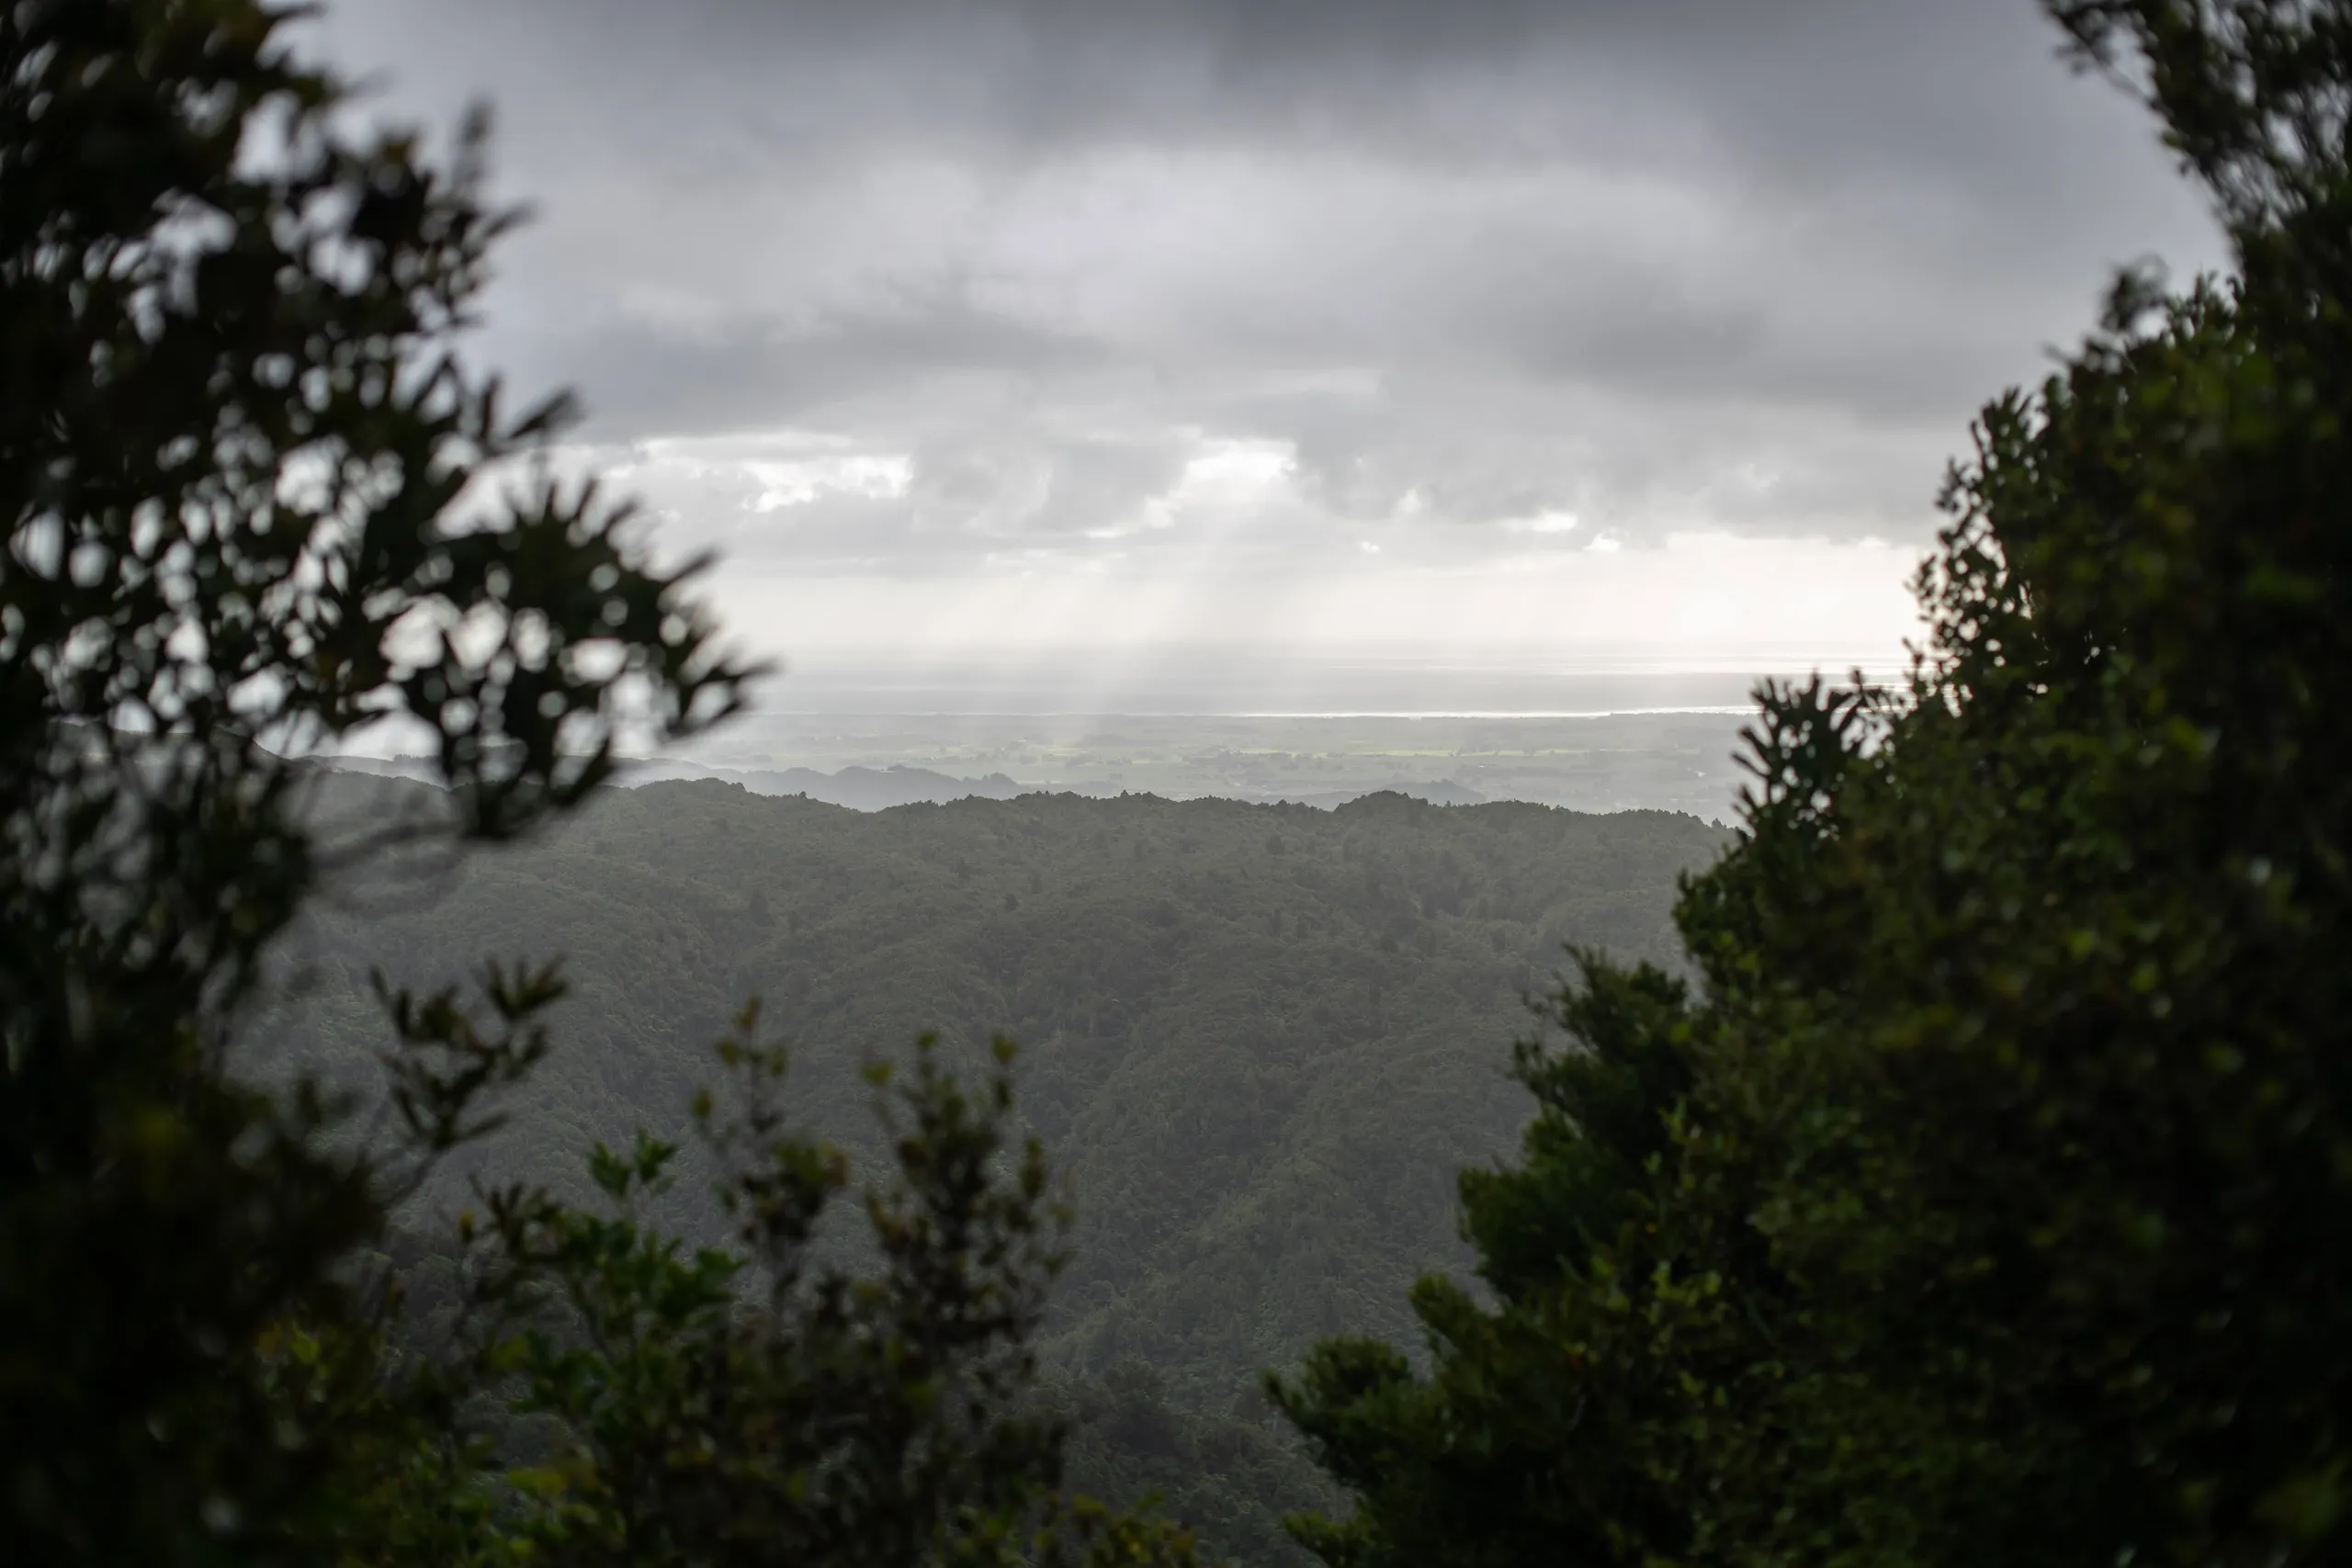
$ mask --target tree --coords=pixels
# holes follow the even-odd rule
[[[1517,1168],[1464,1176],[1464,1209],[1493,1304],[1431,1280],[1419,1289],[1430,1371],[1368,1344],[1329,1345],[1278,1395],[1360,1502],[1350,1520],[1305,1527],[1330,1562],[1514,1562],[1566,1550],[1604,1561],[2287,1563],[2341,1555],[2352,1337],[2352,1121],[2346,1117],[2347,769],[2347,412],[2352,412],[2352,7],[2332,0],[2055,0],[2075,57],[2143,90],[2230,230],[2237,272],[2165,299],[2143,274],[2119,282],[2101,330],[2040,389],[1990,404],[1945,492],[1951,521],[1918,584],[1931,635],[1899,689],[1771,688],[1762,694],[1740,842],[1686,888],[1678,914],[1699,987],[1591,961],[1555,1007],[1573,1043],[1521,1055],[1540,1110]]]
[[[694,1108],[697,1128],[720,1170],[716,1191],[734,1228],[731,1247],[690,1247],[646,1222],[644,1205],[667,1189],[675,1146],[640,1134],[630,1150],[594,1149],[589,1166],[611,1212],[577,1211],[526,1185],[488,1193],[489,1247],[476,1254],[475,1305],[489,1309],[469,1343],[414,1350],[465,1370],[476,1406],[389,1466],[339,1531],[348,1553],[370,1563],[744,1564],[786,1561],[851,1565],[1191,1565],[1190,1534],[1154,1517],[1117,1515],[1061,1490],[1068,1419],[1038,1396],[1034,1340],[1065,1251],[1069,1211],[1055,1199],[1042,1145],[1012,1134],[1012,1044],[996,1042],[994,1072],[976,1094],[940,1066],[932,1039],[919,1041],[910,1073],[869,1070],[892,1159],[887,1179],[865,1184],[854,1243],[827,1224],[852,1181],[845,1155],[786,1129],[783,1050],[756,1043],[754,1007],[718,1049],[735,1087],[725,1112],[708,1093]],[[456,1013],[408,1018],[413,1039],[445,1034]]]
[[[355,140],[334,128],[341,85],[288,57],[277,37],[288,12],[255,0],[28,0],[0,10],[0,1534],[41,1561],[191,1561],[229,1545],[259,1554],[326,1504],[345,1429],[299,1418],[283,1400],[271,1329],[300,1314],[322,1328],[355,1321],[334,1264],[379,1225],[395,1170],[320,1141],[336,1110],[315,1088],[266,1095],[224,1071],[223,1047],[266,948],[338,853],[304,813],[300,751],[392,720],[427,738],[451,791],[447,818],[373,825],[375,839],[503,839],[576,803],[606,774],[616,733],[632,717],[653,736],[686,735],[731,707],[744,670],[720,654],[681,572],[654,570],[632,545],[627,509],[527,471],[564,413],[560,403],[510,415],[495,381],[467,370],[454,347],[505,216],[479,197],[477,126],[447,169],[427,164],[406,136]],[[480,1129],[474,1093],[526,1066],[519,1037],[499,1037],[471,1059],[401,1059],[412,1148],[429,1155]]]

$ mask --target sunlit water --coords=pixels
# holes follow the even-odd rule
[[[1794,647],[1703,649],[1629,648],[1452,657],[1419,651],[1314,652],[1239,647],[1181,646],[1119,649],[1073,649],[1048,655],[974,653],[955,658],[898,659],[875,653],[815,650],[793,659],[759,692],[754,713],[768,719],[824,716],[1405,716],[1550,717],[1673,712],[1745,712],[1758,679],[1823,671],[1840,677],[1858,665],[1883,675],[1893,663],[1881,649]]]

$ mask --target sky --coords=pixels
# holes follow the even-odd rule
[[[1556,658],[1780,647],[1891,656],[1915,624],[1905,578],[1935,532],[1937,484],[1978,405],[2079,338],[2114,265],[2154,254],[2181,276],[2221,258],[2211,224],[2136,104],[2067,68],[2032,0],[335,0],[307,42],[373,85],[364,113],[447,129],[472,100],[494,111],[494,190],[536,214],[504,251],[479,347],[522,391],[572,386],[588,410],[565,457],[643,497],[659,548],[722,552],[709,590],[740,640],[763,652],[1135,649],[1195,644]]]

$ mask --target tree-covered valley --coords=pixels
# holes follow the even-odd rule
[[[694,1092],[715,1077],[710,1049],[749,997],[762,998],[761,1032],[792,1049],[789,1106],[805,1125],[846,1136],[865,1124],[862,1062],[899,1055],[927,1032],[967,1061],[996,1033],[1016,1041],[1020,1110],[1066,1172],[1077,1214],[1075,1258],[1059,1281],[1046,1345],[1049,1361],[1079,1374],[1141,1361],[1185,1404],[1220,1409],[1319,1337],[1358,1324],[1407,1332],[1403,1290],[1420,1269],[1458,1263],[1453,1171],[1504,1154],[1531,1106],[1508,1074],[1510,1042],[1532,1024],[1521,998],[1547,989],[1568,944],[1671,963],[1675,880],[1721,847],[1720,829],[1666,812],[1591,816],[1524,804],[1446,807],[1381,795],[1331,811],[1217,801],[1036,795],[865,813],[709,782],[607,791],[537,842],[332,891],[283,955],[285,995],[261,1032],[331,1073],[367,1073],[385,1038],[370,973],[423,991],[467,979],[484,956],[560,957],[571,992],[549,1016],[559,1047],[536,1072],[508,1134],[449,1171],[421,1202],[458,1205],[469,1169],[578,1186],[591,1143],[624,1144],[638,1126],[677,1137]],[[428,786],[336,775],[322,805],[371,819],[417,808]]]
[[[1663,811],[1596,816],[1520,803],[1447,807],[1386,794],[1329,810],[1203,799],[1033,795],[866,812],[704,780],[607,790],[534,841],[464,860],[381,863],[333,886],[285,946],[246,1047],[370,1093],[388,1032],[374,977],[422,993],[469,981],[484,956],[560,957],[569,994],[547,1016],[557,1045],[509,1106],[505,1131],[449,1162],[404,1211],[394,1255],[415,1305],[447,1314],[462,1293],[437,1237],[486,1184],[529,1180],[594,1205],[585,1156],[646,1130],[681,1144],[682,1179],[648,1207],[683,1235],[725,1239],[687,1124],[695,1091],[723,1082],[711,1048],[755,996],[761,1033],[791,1052],[783,1103],[794,1123],[877,1163],[863,1066],[936,1033],[946,1057],[974,1070],[994,1035],[1015,1041],[1019,1115],[1051,1151],[1076,1222],[1037,1342],[1047,1381],[1037,1397],[1069,1421],[1072,1483],[1121,1506],[1158,1496],[1216,1558],[1303,1562],[1281,1519],[1335,1499],[1258,1386],[1327,1335],[1365,1325],[1410,1338],[1407,1289],[1420,1272],[1464,1267],[1453,1173],[1504,1156],[1533,1106],[1509,1063],[1571,945],[1672,964],[1676,881],[1719,852],[1721,829]],[[435,816],[438,792],[414,782],[334,772],[316,780],[320,818],[355,830]]]

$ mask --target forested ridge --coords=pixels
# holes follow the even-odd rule
[[[570,994],[548,1014],[561,1046],[536,1068],[505,1134],[452,1161],[409,1206],[389,1258],[428,1321],[456,1314],[465,1292],[437,1236],[475,1198],[468,1179],[529,1179],[593,1202],[584,1152],[647,1131],[687,1143],[688,1104],[717,1073],[710,1049],[750,996],[763,998],[762,1031],[792,1050],[785,1102],[794,1122],[876,1160],[862,1066],[935,1032],[951,1058],[977,1066],[992,1034],[1013,1038],[1021,1117],[1055,1152],[1076,1217],[1071,1251],[1037,1340],[1048,1378],[1036,1397],[1071,1420],[1071,1483],[1118,1505],[1157,1495],[1216,1558],[1300,1562],[1280,1521],[1336,1496],[1258,1391],[1260,1377],[1342,1327],[1410,1332],[1405,1289],[1420,1271],[1464,1267],[1452,1173],[1503,1156],[1530,1108],[1507,1074],[1509,1042],[1535,1025],[1525,1002],[1552,987],[1570,944],[1671,965],[1676,879],[1720,851],[1722,829],[1671,812],[1589,815],[1525,804],[1443,807],[1386,794],[1329,810],[1223,801],[1039,795],[867,812],[711,781],[603,790],[571,819],[528,843],[447,863],[381,864],[329,888],[280,951],[277,984],[248,1028],[248,1047],[368,1092],[386,1033],[374,976],[422,992],[465,980],[486,953],[561,957]],[[443,801],[424,784],[336,772],[319,781],[321,818],[356,826],[435,814]],[[696,1180],[657,1198],[652,1212],[685,1234],[720,1240],[725,1227]]]
[[[1592,816],[1530,805],[1442,807],[1386,795],[1329,811],[1228,802],[1037,795],[863,812],[714,783],[667,783],[601,793],[574,818],[530,845],[473,856],[460,867],[334,887],[280,955],[290,996],[256,1032],[339,1077],[369,1071],[384,1033],[371,972],[422,991],[464,980],[484,954],[560,956],[571,992],[549,1015],[562,1047],[538,1068],[507,1139],[453,1168],[425,1199],[461,1201],[460,1172],[486,1165],[577,1190],[592,1142],[625,1143],[637,1126],[676,1137],[694,1091],[713,1077],[709,1047],[749,997],[763,998],[762,1029],[792,1047],[791,1109],[807,1125],[847,1135],[865,1124],[860,1064],[934,1032],[969,1061],[994,1033],[1015,1039],[1021,1112],[1067,1170],[1079,1223],[1045,1343],[1050,1362],[1082,1374],[1140,1359],[1184,1403],[1218,1409],[1322,1334],[1369,1322],[1404,1332],[1403,1289],[1419,1269],[1460,1262],[1451,1172],[1504,1153],[1528,1109],[1507,1073],[1509,1043],[1532,1025],[1522,998],[1548,988],[1570,942],[1670,964],[1675,879],[1721,848],[1721,829],[1673,813]],[[417,810],[427,786],[338,775],[321,807],[365,818]]]

